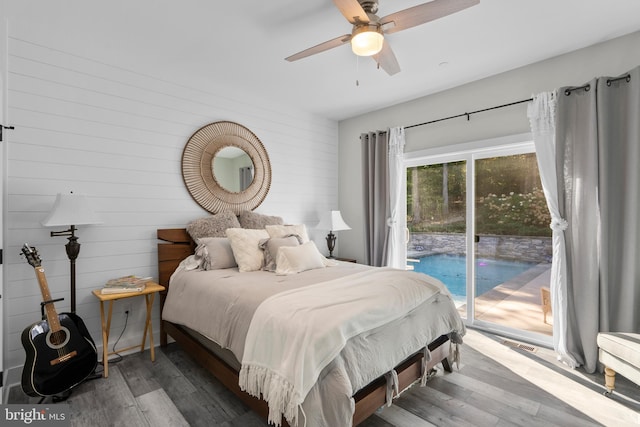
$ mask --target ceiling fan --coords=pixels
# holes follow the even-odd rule
[[[381,18],[376,15],[378,8],[378,0],[332,0],[341,13],[353,26],[352,32],[317,45],[285,58],[289,63],[351,42],[352,49],[355,54],[361,56],[371,56],[381,68],[391,75],[398,73],[400,68],[396,58],[384,35],[401,31],[454,13],[472,6],[478,4],[480,0],[435,0],[394,13]]]

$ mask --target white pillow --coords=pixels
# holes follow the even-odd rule
[[[265,226],[265,228],[269,234],[270,237],[275,238],[280,238],[285,237],[291,235],[298,235],[303,243],[306,243],[310,241],[306,228],[305,224],[300,224],[296,225],[269,225]]]
[[[239,272],[245,272],[256,271],[262,269],[264,262],[264,258],[263,253],[259,246],[261,239],[268,239],[269,235],[265,229],[252,229],[230,228],[226,230],[226,234],[229,239],[234,256],[239,268]]]
[[[276,274],[280,275],[295,274],[303,271],[325,267],[324,257],[319,252],[313,241],[310,241],[299,246],[284,246],[280,247],[277,253]]]
[[[237,266],[229,239],[224,237],[205,237],[197,239],[198,247],[197,245],[195,252],[196,255],[202,257],[202,268],[205,270],[210,270],[230,268]]]

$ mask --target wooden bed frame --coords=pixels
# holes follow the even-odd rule
[[[266,420],[268,415],[268,407],[267,402],[252,396],[240,389],[237,371],[202,344],[182,327],[167,321],[161,320],[160,334],[161,346],[167,346],[167,337],[171,336],[184,350],[200,364],[214,375],[217,379],[253,410]],[[159,283],[168,289],[170,277],[181,261],[194,252],[195,244],[185,229],[157,229],[157,238],[166,243],[158,243],[158,259]],[[377,409],[386,404],[386,381],[384,377],[379,377],[354,395],[355,405],[355,411],[353,419],[353,426],[357,425],[374,413]],[[408,358],[395,368],[398,375],[399,385],[399,390],[404,390],[421,377],[423,351],[421,350]],[[427,366],[428,371],[441,362],[446,371],[451,372],[451,367],[448,359],[449,353],[449,340],[447,336],[443,335],[428,345],[432,357]],[[161,293],[161,311],[166,297],[166,291]]]

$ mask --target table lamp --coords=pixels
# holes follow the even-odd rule
[[[324,230],[330,230],[326,238],[328,250],[329,250],[329,258],[334,258],[332,254],[335,247],[336,237],[333,233],[333,231],[350,230],[351,228],[344,221],[341,215],[340,211],[330,211],[323,215],[319,223],[316,228]]]

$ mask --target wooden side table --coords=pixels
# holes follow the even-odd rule
[[[102,329],[103,353],[103,367],[104,365],[103,375],[106,379],[108,376],[108,356],[116,353],[108,351],[108,343],[112,314],[113,302],[117,300],[141,296],[144,295],[146,302],[146,319],[140,351],[144,351],[147,334],[149,335],[151,361],[155,361],[151,316],[154,298],[156,293],[166,290],[163,286],[153,282],[147,282],[144,290],[140,292],[133,292],[113,294],[102,294],[100,289],[93,290],[93,294],[97,297],[100,302],[100,309]],[[109,301],[108,314],[105,320],[104,302]],[[137,345],[118,350],[125,351],[139,347]]]
[[[357,262],[356,259],[349,258],[345,258],[337,257],[333,259],[335,259],[339,261],[341,261],[355,263]]]

